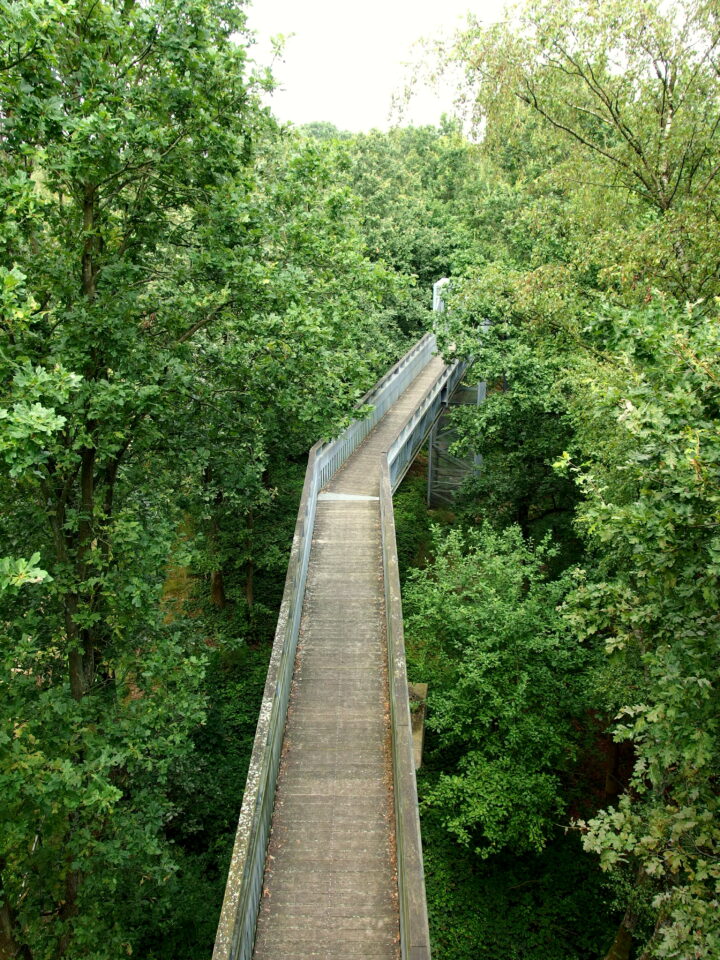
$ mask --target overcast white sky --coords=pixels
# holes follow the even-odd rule
[[[270,61],[269,37],[295,34],[287,40],[283,62],[277,62],[272,70],[280,86],[270,100],[274,113],[282,120],[298,124],[318,120],[328,120],[340,128],[356,131],[388,127],[393,93],[402,87],[407,76],[406,63],[418,57],[412,50],[413,43],[423,37],[431,37],[461,24],[468,10],[486,22],[501,17],[504,0],[364,0],[352,3],[329,0],[255,0],[248,10],[249,26],[257,32],[259,42],[253,49],[254,58],[264,65]],[[442,112],[451,109],[450,95],[437,99],[428,94],[418,98],[404,122],[437,123]]]

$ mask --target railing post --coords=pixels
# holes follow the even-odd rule
[[[445,311],[445,304],[442,295],[445,286],[450,282],[448,278],[442,278],[433,284],[433,311],[437,313]]]

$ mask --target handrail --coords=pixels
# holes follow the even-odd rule
[[[401,956],[402,960],[430,960],[430,945],[420,827],[406,667],[401,591],[388,454],[384,454],[381,461],[380,498],[381,537],[387,632],[387,645],[394,789]]]
[[[360,420],[353,421],[343,433],[335,439],[320,445],[318,452],[321,486],[325,485],[344,462],[377,424],[410,383],[427,364],[436,350],[436,340],[434,334],[428,333],[423,336],[378,382],[361,400],[357,406],[361,408],[373,402],[373,409],[367,416]]]
[[[387,453],[392,491],[396,490],[428,433],[440,414],[443,405],[450,397],[470,366],[470,361],[457,360],[450,365],[444,368],[428,388],[419,404],[407,417]]]
[[[213,954],[213,960],[251,960],[257,915],[261,898],[265,859],[300,623],[318,494],[320,490],[353,452],[430,359],[436,347],[434,334],[426,334],[377,383],[359,402],[362,407],[374,401],[374,408],[363,420],[353,422],[336,440],[316,443],[310,451],[293,540],[285,585],[255,737]]]
[[[295,657],[319,487],[317,463],[318,443],[310,450],[275,636],[257,726],[213,954],[213,960],[251,960],[257,915],[261,897],[265,858]]]
[[[417,354],[425,351],[429,345],[433,353],[438,346],[434,332],[427,332],[396,362],[356,404],[356,409],[370,404],[374,396],[380,393],[389,380],[407,366]]]

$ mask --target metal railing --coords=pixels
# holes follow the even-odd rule
[[[390,704],[399,906],[401,960],[430,960],[431,956],[422,849],[407,678],[401,593],[392,497],[437,418],[467,370],[468,362],[456,361],[438,375],[426,391],[420,403],[406,420],[380,464],[380,510]]]
[[[437,347],[434,334],[428,333],[411,348],[402,359],[398,361],[358,403],[357,408],[361,409],[372,404],[374,409],[362,420],[353,421],[345,431],[336,439],[320,444],[317,450],[318,468],[320,472],[321,487],[325,485],[344,462],[348,458],[383,417],[417,375],[427,364],[436,351]]]
[[[427,390],[421,402],[404,423],[387,453],[391,484],[393,493],[398,487],[419,449],[448,400],[468,369],[468,362],[458,360],[441,372]]]
[[[261,896],[266,852],[295,657],[319,488],[318,449],[322,444],[316,444],[310,451],[281,606],[257,726],[213,954],[213,960],[251,960],[257,915]]]
[[[251,960],[256,922],[261,896],[267,846],[301,617],[318,495],[319,491],[360,444],[431,358],[436,348],[435,335],[427,334],[398,361],[359,402],[358,409],[373,404],[373,410],[362,420],[353,422],[336,440],[317,443],[310,451],[285,585],[257,727],[212,960]]]
[[[383,572],[385,598],[393,771],[401,956],[402,960],[430,960],[430,945],[420,827],[406,665],[400,579],[394,521],[390,464],[386,453],[381,460],[380,506]]]

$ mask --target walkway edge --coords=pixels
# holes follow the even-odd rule
[[[428,333],[421,338],[376,384],[359,402],[359,409],[373,403],[373,409],[365,418],[355,421],[337,438],[329,442],[318,441],[310,450],[283,596],[256,731],[216,937],[212,960],[251,960],[256,922],[261,895],[267,848],[296,651],[318,495],[322,488],[385,414],[390,406],[429,361],[436,347],[435,335]]]
[[[381,536],[387,631],[387,642],[394,786],[401,953],[402,960],[431,960],[430,944],[420,826],[407,678],[401,593],[389,462],[386,453],[381,460],[380,499]]]
[[[320,441],[310,450],[283,596],[256,731],[213,954],[213,960],[232,960],[250,957],[252,953],[258,907],[261,897],[267,845],[274,803],[276,783],[294,667],[300,619],[302,611],[319,487],[317,453],[323,445]]]

